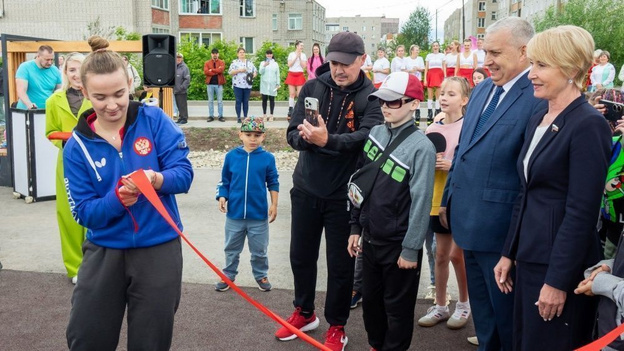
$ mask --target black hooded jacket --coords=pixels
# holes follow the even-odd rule
[[[357,159],[361,154],[364,142],[373,126],[383,123],[383,116],[378,101],[369,102],[366,97],[374,91],[373,84],[361,71],[356,82],[349,86],[342,89],[335,84],[331,77],[329,69],[329,63],[325,63],[316,70],[317,78],[309,81],[305,84],[300,93],[287,132],[288,143],[296,150],[300,151],[299,158],[293,176],[293,182],[294,188],[321,199],[336,200],[346,199],[348,178],[355,171]],[[309,143],[299,136],[297,126],[303,123],[305,111],[304,102],[305,98],[310,96],[319,99],[319,114],[323,117],[329,134],[327,144],[322,148]],[[355,107],[356,101],[365,106],[359,106]]]

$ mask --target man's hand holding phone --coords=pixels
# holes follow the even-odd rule
[[[328,139],[328,132],[324,120],[321,115],[317,115],[318,126],[315,126],[309,122],[307,118],[298,126],[299,134],[303,139],[312,144],[316,145],[320,147],[324,147],[327,143]]]

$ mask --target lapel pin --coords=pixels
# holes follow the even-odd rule
[[[553,124],[552,123],[551,130],[553,132],[558,132],[559,128],[557,125]]]

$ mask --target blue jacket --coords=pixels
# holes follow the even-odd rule
[[[520,182],[516,169],[516,162],[524,141],[524,134],[529,118],[541,109],[546,107],[546,102],[535,97],[528,73],[524,73],[507,93],[483,127],[481,134],[473,140],[471,139],[479,119],[485,107],[491,91],[495,88],[492,80],[488,78],[474,89],[467,107],[457,149],[447,179],[442,205],[450,207],[450,225],[453,237],[458,246],[465,250],[500,253],[508,233],[513,206],[520,189]]]
[[[267,190],[279,192],[278,174],[274,156],[260,147],[249,153],[240,146],[227,153],[224,162],[221,181],[217,186],[217,200],[221,197],[227,198],[227,217],[234,219],[243,219],[264,220],[268,218]]]
[[[86,111],[80,118],[71,138],[67,142],[63,155],[65,170],[65,182],[71,210],[77,222],[88,228],[87,239],[97,245],[109,248],[124,249],[154,246],[171,240],[177,237],[177,233],[170,227],[144,196],[139,196],[137,203],[126,209],[116,195],[117,184],[121,177],[140,169],[150,169],[163,173],[163,186],[158,192],[161,200],[180,230],[183,229],[180,219],[174,194],[188,192],[193,178],[193,172],[191,164],[187,157],[189,150],[182,132],[164,112],[157,107],[146,106],[136,102],[131,102],[128,110],[121,151],[119,152],[111,145],[91,130],[89,123],[95,116],[93,110]],[[133,218],[138,225],[138,230],[135,234]]]

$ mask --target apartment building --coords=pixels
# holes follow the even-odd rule
[[[253,53],[267,40],[286,46],[302,39],[307,49],[314,43],[319,43],[325,48],[325,8],[314,0],[101,0],[97,1],[35,0],[22,0],[20,1],[5,1],[0,12],[0,33],[63,40],[83,40],[90,34],[87,26],[98,21],[103,34],[110,33],[111,29],[121,26],[129,31],[143,34],[156,33],[166,33],[174,35],[180,40],[191,40],[208,45],[218,40],[233,41],[242,44],[249,53]]]
[[[385,16],[377,17],[364,17],[357,15],[353,17],[337,17],[327,18],[325,26],[326,32],[325,41],[328,43],[334,35],[340,32],[347,31],[353,32],[359,34],[362,38],[364,42],[367,54],[376,57],[376,51],[381,42],[385,43],[386,34],[395,34],[399,32],[399,18],[386,18]]]
[[[462,25],[462,9],[460,8],[454,11],[451,15],[444,23],[444,38],[445,42],[456,39],[462,41],[465,37],[474,36],[482,39],[485,35],[485,28],[499,19],[499,0],[467,0],[464,4],[464,22]],[[462,32],[465,27],[465,33]],[[512,1],[519,1],[517,0],[509,0]]]

